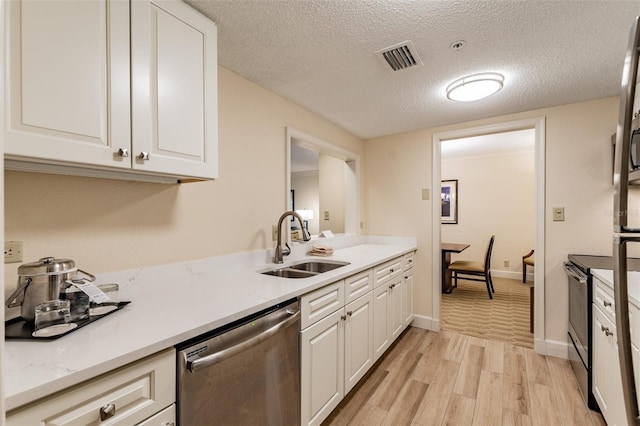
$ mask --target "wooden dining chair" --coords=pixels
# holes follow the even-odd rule
[[[491,236],[485,258],[484,262],[459,260],[454,262],[449,265],[448,269],[453,275],[454,287],[457,287],[457,282],[458,278],[473,281],[485,282],[490,299],[493,299],[492,295],[495,291],[493,286],[490,268],[491,257],[495,236]]]
[[[522,259],[523,283],[526,283],[526,273],[527,265],[533,267],[535,266],[535,263],[534,250],[532,250],[524,256],[523,255]]]

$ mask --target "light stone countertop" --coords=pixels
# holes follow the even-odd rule
[[[628,271],[627,276],[629,300],[633,305],[640,308],[640,272],[632,271]],[[612,289],[614,289],[613,278],[613,270],[597,269],[592,269],[591,273]]]
[[[55,340],[31,341],[5,340],[3,380],[5,388],[5,404],[8,411],[92,378],[170,347],[278,303],[301,295],[416,249],[416,238],[357,236],[346,236],[333,239],[319,239],[303,245],[296,245],[283,265],[274,265],[271,260],[273,250],[265,250],[98,275],[95,284],[120,283],[120,300],[131,300],[130,304],[119,311]],[[284,266],[305,259],[323,259],[306,255],[314,242],[332,246],[335,250],[333,255],[326,259],[350,262],[349,265],[310,278],[290,279],[264,275],[257,272]]]

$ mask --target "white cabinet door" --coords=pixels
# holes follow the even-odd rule
[[[404,277],[400,276],[389,282],[389,325],[390,341],[393,342],[401,334],[404,329],[404,314],[403,307],[404,303],[403,299],[404,285]]]
[[[7,68],[8,83],[4,101],[7,114],[5,141],[5,153],[8,158],[25,158],[116,167],[131,168],[130,159],[117,156],[118,147],[128,149],[130,145],[129,3],[125,1],[92,0],[88,1],[8,1],[3,3],[9,18]]]
[[[136,0],[131,3],[132,95],[132,149],[134,169],[195,177],[214,178],[218,176],[217,149],[218,128],[217,121],[217,29],[213,22],[185,4],[174,0]]]
[[[593,306],[593,393],[608,425],[623,425],[627,424],[622,389],[621,377],[616,335],[616,327],[599,309]]]
[[[403,314],[404,328],[406,328],[412,321],[414,317],[413,302],[413,271],[414,270],[410,269],[404,272],[403,277],[404,275],[403,289],[402,287],[403,297]]]
[[[345,361],[345,396],[365,374],[373,364],[373,292],[370,292],[346,306],[345,339],[345,351],[344,355]]]
[[[344,309],[341,309],[301,331],[301,416],[303,425],[319,425],[339,403],[344,395]]]
[[[382,285],[374,290],[374,323],[373,328],[374,338],[374,361],[377,361],[390,345],[391,342],[389,330],[390,326],[389,316],[390,308],[390,288],[386,285]]]

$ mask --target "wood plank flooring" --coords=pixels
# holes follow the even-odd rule
[[[575,378],[567,361],[559,358],[540,356],[530,349],[504,342],[488,340],[445,331],[440,333],[409,327],[388,352],[370,371],[325,421],[322,425],[392,425],[429,426],[433,425],[476,426],[484,425],[499,426],[554,426],[558,425],[607,426],[600,414],[589,410],[583,401]]]

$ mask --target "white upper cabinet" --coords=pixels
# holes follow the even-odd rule
[[[134,169],[208,178],[217,178],[217,31],[214,23],[184,3],[170,0],[136,1],[131,2],[132,38],[132,136]]]
[[[5,58],[8,74],[4,107],[6,116],[5,155],[8,160],[18,160],[18,164],[48,164],[41,170],[65,173],[117,177],[92,170],[124,173],[135,180],[137,175],[211,179],[217,177],[217,36],[215,24],[181,1],[171,0],[150,1],[100,0],[82,1],[65,0],[61,1],[6,1],[8,24],[6,28],[9,45]],[[37,169],[14,165],[15,161],[7,167],[26,170]]]
[[[7,59],[8,74],[5,99],[6,123],[5,154],[35,159],[130,168],[130,163],[113,156],[119,146],[129,148],[130,141],[129,6],[128,2],[96,0],[92,1],[67,1],[55,2],[15,1],[7,2],[9,24],[7,28],[10,46]]]

